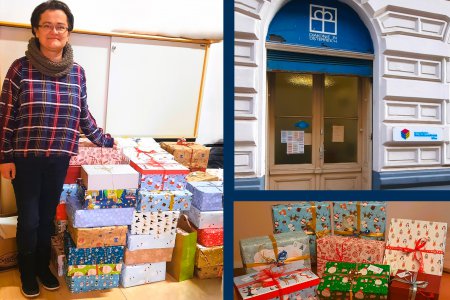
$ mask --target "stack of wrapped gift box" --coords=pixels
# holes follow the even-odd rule
[[[318,276],[313,273],[311,269],[309,237],[302,231],[296,232],[289,232],[245,239],[240,241],[240,248],[243,265],[247,274],[234,278],[235,287],[242,299],[276,299],[277,296],[281,300],[285,295],[292,299],[315,299],[316,291],[319,280]]]
[[[197,182],[188,182],[187,188],[193,195],[192,204],[191,208],[187,214],[190,221],[195,227],[197,231],[197,247],[195,259],[195,272],[198,277],[202,279],[221,277],[223,268],[223,181],[199,181]]]
[[[69,222],[67,231],[64,235],[65,266],[64,271],[69,290],[73,292],[80,292],[118,287],[121,272],[128,228],[131,224],[136,203],[136,193],[138,186],[138,173],[128,165],[84,165],[81,171],[81,184],[76,185],[77,191],[67,197],[66,207]]]
[[[130,160],[130,164],[139,174],[140,188],[138,192],[137,206],[133,216],[133,221],[127,236],[127,248],[125,252],[125,263],[121,278],[121,285],[127,287],[165,280],[166,268],[166,262],[171,262],[177,229],[177,222],[181,211],[190,209],[192,194],[186,190],[186,175],[190,172],[187,168],[175,161],[171,155],[156,145],[151,145],[145,148],[140,146],[127,149],[126,154]]]

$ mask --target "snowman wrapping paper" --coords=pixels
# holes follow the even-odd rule
[[[281,263],[292,263],[297,265],[301,268],[304,267],[311,268],[309,242],[309,238],[304,232],[289,232],[287,233],[283,233],[265,236],[249,238],[240,240],[240,248],[242,260],[247,273],[255,272],[259,271],[276,262]]]
[[[393,218],[390,223],[383,263],[391,265],[391,274],[395,275],[398,269],[435,275],[442,275],[444,262],[443,261],[446,243],[448,223]]]

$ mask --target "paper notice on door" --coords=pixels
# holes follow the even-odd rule
[[[332,142],[344,142],[344,126],[332,126]]]
[[[305,135],[304,131],[282,131],[281,134],[281,142],[287,144],[286,150],[288,155],[289,154],[304,154]]]
[[[287,142],[287,154],[303,154],[304,152],[304,145],[303,143],[295,142]]]

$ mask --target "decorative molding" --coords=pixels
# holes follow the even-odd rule
[[[433,146],[431,147],[385,147],[384,151],[385,153],[385,167],[395,167],[414,166],[433,165],[437,165],[441,164],[441,146]]]
[[[388,171],[378,172],[374,171],[372,176],[373,180],[373,189],[402,189],[406,188],[411,189],[450,189],[450,168],[438,168],[440,169],[424,170],[392,171]]]
[[[256,48],[256,43],[255,41],[251,41],[241,40],[236,39],[234,49],[235,49],[234,53],[235,57],[235,65],[248,66],[256,67],[257,66],[256,57],[256,51],[255,46]]]
[[[262,8],[265,4],[265,0],[235,0],[235,11],[245,14],[256,19],[260,19],[260,13]]]
[[[378,17],[377,20],[378,21],[383,34],[387,35],[394,34],[401,34],[419,36],[434,39],[444,40],[445,30],[448,24],[448,22],[442,20],[423,17],[416,15],[406,14],[397,12],[387,11]]]
[[[260,33],[260,24],[259,26],[260,21],[243,14],[239,12],[234,12],[235,20],[235,29],[234,31],[235,39],[258,40]]]
[[[382,79],[380,89],[381,92],[380,99],[390,99],[410,101],[413,100],[424,102],[439,102],[443,100],[448,101],[450,98],[450,91],[447,85],[443,84],[440,82],[414,80],[407,80],[396,78],[388,78],[386,77]]]
[[[235,101],[234,106],[235,118],[238,119],[249,119],[256,120],[256,94],[252,93],[251,94],[241,93],[235,93]]]
[[[255,149],[251,150],[235,150],[235,158],[234,156],[235,164],[235,174],[255,174]]]
[[[263,175],[262,177],[240,178],[235,178],[235,187],[234,185],[235,190],[264,190],[265,182],[265,178]]]
[[[421,122],[441,124],[442,120],[442,104],[438,104],[418,102],[394,101],[385,101],[385,121],[399,121],[403,122],[407,121],[414,122]]]
[[[417,59],[410,59],[398,57],[389,56],[385,56],[385,65],[384,76],[393,77],[403,78],[408,79],[415,79],[437,81],[442,81],[442,65],[441,61],[436,61]]]
[[[235,144],[238,146],[246,145],[247,146],[255,146],[256,144],[257,130],[257,123],[252,120],[235,120],[235,132],[234,136],[235,140]]]
[[[256,93],[257,91],[257,84],[258,86],[257,77],[257,73],[258,69],[253,67],[237,66],[235,66],[235,92],[248,93]]]

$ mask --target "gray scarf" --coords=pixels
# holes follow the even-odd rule
[[[58,62],[54,62],[50,60],[42,54],[39,48],[39,43],[37,39],[33,37],[29,41],[28,46],[28,50],[24,53],[34,67],[43,74],[48,76],[57,77],[61,77],[67,75],[70,71],[73,65],[73,51],[71,46],[68,42],[64,47],[62,61]]]

